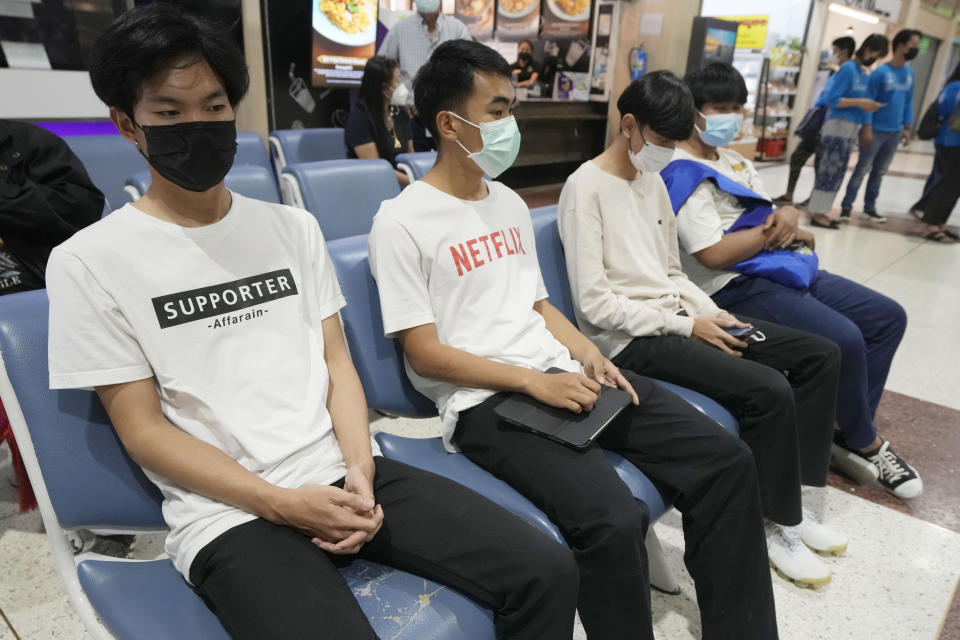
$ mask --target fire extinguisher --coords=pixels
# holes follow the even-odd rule
[[[630,50],[629,57],[629,64],[631,81],[637,80],[645,73],[647,61],[645,51],[641,48],[634,48]]]

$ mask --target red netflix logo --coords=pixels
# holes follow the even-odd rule
[[[465,272],[469,272],[494,260],[517,254],[527,255],[522,243],[519,227],[513,227],[506,230],[499,230],[449,247],[459,276],[463,276]]]

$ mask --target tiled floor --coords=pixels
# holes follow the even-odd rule
[[[832,585],[816,591],[798,589],[773,576],[782,638],[793,640],[824,640],[884,637],[923,640],[937,638],[960,570],[960,366],[956,343],[960,333],[960,246],[943,246],[903,234],[914,226],[905,212],[919,194],[932,161],[928,148],[918,147],[919,153],[899,153],[881,192],[879,211],[898,218],[885,226],[863,223],[836,231],[817,229],[818,251],[826,268],[866,284],[898,300],[908,311],[910,324],[892,370],[876,422],[921,471],[927,487],[924,497],[907,506],[874,489],[856,486],[838,477],[831,477],[832,487],[821,493],[819,509],[829,523],[849,533],[852,542],[847,557],[827,560],[836,574]],[[14,490],[8,485],[9,468],[0,449],[0,606],[23,640],[88,638],[67,601],[51,561],[38,514],[16,514]],[[657,637],[671,640],[699,637],[699,625],[692,585],[682,566],[682,537],[675,511],[658,523],[657,530],[683,588],[680,596],[653,595]],[[413,436],[433,436],[439,434],[437,420],[417,421],[376,418],[372,427]],[[786,183],[786,166],[760,166],[770,192],[777,195]],[[940,640],[960,640],[960,606],[958,602],[939,636]],[[528,195],[533,206],[556,202],[557,189],[542,189]],[[804,198],[812,185],[812,169],[805,169],[796,193]],[[0,618],[0,640],[12,640],[14,636]],[[157,549],[153,539],[140,550],[148,555]],[[578,626],[577,638],[586,638]],[[956,211],[952,222],[960,223]]]

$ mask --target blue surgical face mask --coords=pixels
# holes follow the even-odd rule
[[[470,152],[459,140],[455,141],[479,167],[491,178],[496,178],[513,164],[518,154],[521,140],[520,134],[514,115],[488,122],[484,122],[478,125],[471,122],[451,111],[449,113],[464,122],[479,129],[484,148],[477,152]]]
[[[440,0],[415,0],[415,5],[419,13],[430,14],[438,12],[440,7]]]
[[[742,113],[737,113],[704,115],[700,113],[706,123],[705,129],[701,130],[697,125],[696,129],[701,139],[708,146],[719,147],[725,146],[734,140],[741,129],[743,118]]]

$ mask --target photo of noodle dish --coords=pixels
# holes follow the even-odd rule
[[[336,43],[351,46],[361,46],[373,43],[376,37],[377,11],[377,0],[314,0],[312,24],[314,29],[322,36]]]
[[[457,0],[456,5],[456,15],[467,18],[480,18],[487,10],[492,0]]]
[[[552,12],[557,18],[568,21],[583,21],[589,19],[591,4],[590,0],[547,0],[549,6]]]
[[[537,8],[539,4],[539,0],[498,0],[498,13],[504,17],[513,18],[519,18],[528,15]]]

